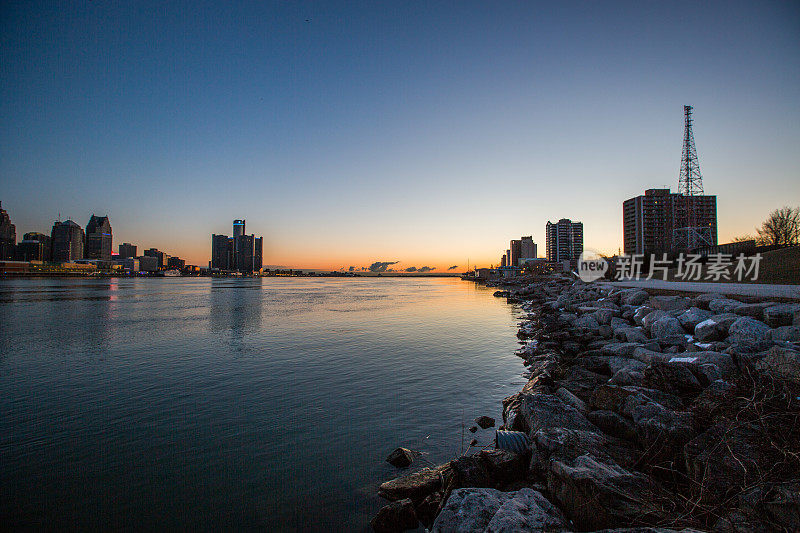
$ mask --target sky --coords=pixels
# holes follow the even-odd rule
[[[694,105],[694,135],[706,193],[717,195],[720,243],[750,232],[776,207],[800,204],[800,5],[796,2],[199,2],[26,2],[3,2],[0,8],[0,200],[21,234],[30,231],[48,232],[58,216],[86,225],[92,213],[110,216],[115,241],[154,247],[204,266],[210,258],[212,233],[231,234],[232,219],[246,218],[247,232],[264,236],[264,264],[308,268],[362,268],[377,262],[393,262],[396,269],[497,264],[510,239],[531,234],[543,255],[545,222],[566,218],[584,222],[585,248],[613,254],[622,246],[622,201],[655,187],[677,188],[683,131],[683,104]]]

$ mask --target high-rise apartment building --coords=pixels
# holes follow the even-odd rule
[[[149,249],[144,251],[144,256],[148,257],[152,257],[156,258],[157,268],[160,270],[166,267],[167,257],[165,253],[159,250],[154,248]]]
[[[537,244],[532,241],[532,236],[522,236],[520,242],[520,261],[523,262],[527,259],[533,259],[537,258]]]
[[[112,257],[112,230],[108,216],[100,217],[93,214],[90,219],[86,227],[85,256],[88,259],[97,259],[110,261]]]
[[[84,231],[78,224],[71,220],[54,223],[51,236],[52,242],[52,259],[56,262],[69,262],[75,260],[84,258],[84,252],[85,236]]]
[[[623,201],[623,218],[624,250],[625,254],[647,254],[675,253],[686,251],[686,242],[698,242],[698,239],[689,239],[681,232],[702,230],[702,245],[712,246],[717,244],[716,195],[699,195],[689,196],[671,192],[667,189],[648,189],[645,194]]]
[[[7,211],[2,208],[0,202],[0,260],[13,260],[15,256],[16,240],[16,230],[15,225],[11,223],[10,217]]]
[[[548,221],[546,225],[546,238],[547,260],[551,262],[560,262],[567,261],[576,262],[583,251],[583,224],[580,222],[574,222],[569,219],[562,219],[555,223]]]
[[[119,252],[119,258],[122,259],[133,258],[137,257],[137,246],[133,244],[129,243],[123,243],[118,246]]]
[[[514,239],[510,241],[509,252],[510,250],[510,255],[508,261],[508,266],[518,266],[521,254],[521,240]]]

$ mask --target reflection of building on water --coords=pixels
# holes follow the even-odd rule
[[[260,279],[243,278],[234,280],[220,278],[213,280],[210,291],[210,322],[212,331],[217,332],[229,331],[239,334],[259,329],[261,325],[262,307],[262,300],[263,296]]]

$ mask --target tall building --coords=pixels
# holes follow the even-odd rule
[[[533,259],[537,258],[537,244],[532,241],[532,236],[522,236],[520,243],[520,260],[523,261],[527,259]]]
[[[52,260],[55,262],[69,262],[75,260],[84,258],[84,249],[85,237],[84,230],[72,220],[68,220],[63,222],[55,222],[53,227],[51,236],[52,242]]]
[[[152,257],[156,258],[156,263],[159,270],[164,268],[166,266],[166,262],[165,253],[159,250],[154,248],[149,249],[144,251],[144,256],[148,257]]]
[[[212,251],[211,268],[223,270],[233,270],[233,246],[232,239],[225,235],[212,234]]]
[[[687,251],[687,237],[681,234],[687,227],[702,228],[709,245],[717,245],[716,195],[702,195],[688,196],[672,192],[668,189],[648,189],[645,194],[623,201],[623,220],[624,250],[625,254],[657,254]]]
[[[210,267],[216,269],[238,271],[242,273],[251,273],[260,271],[263,265],[263,238],[245,234],[245,220],[236,219],[233,223],[233,238],[224,235],[212,234],[212,250]]]
[[[13,260],[15,256],[16,240],[16,230],[15,225],[11,223],[10,217],[6,210],[2,209],[1,202],[0,203],[0,260]]]
[[[119,245],[119,259],[135,258],[137,255],[137,246],[133,244],[129,243],[123,243]]]
[[[90,219],[86,227],[85,233],[86,237],[85,248],[85,257],[88,259],[97,259],[110,261],[112,257],[112,230],[108,216],[100,217],[93,214]]]
[[[51,260],[51,244],[52,240],[50,236],[36,232],[30,232],[23,235],[23,240],[17,244],[16,255],[16,259],[22,261],[41,261],[46,262]]]
[[[510,251],[510,255],[508,261],[508,266],[518,266],[521,254],[521,240],[511,240],[509,249]]]
[[[546,227],[546,238],[547,260],[551,262],[576,261],[583,251],[583,224],[580,222],[573,222],[569,219],[561,219],[557,223],[547,222]]]
[[[245,234],[245,220],[237,220],[239,219],[233,221],[233,238],[235,239]]]
[[[255,272],[261,271],[263,264],[263,237],[259,237],[254,239],[254,258],[253,267]]]

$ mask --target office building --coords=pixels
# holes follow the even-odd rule
[[[237,271],[243,273],[250,273],[259,272],[263,266],[263,238],[245,234],[245,220],[236,219],[233,223],[233,238],[224,235],[212,234],[212,248],[210,268],[225,271]]]
[[[171,270],[182,270],[185,266],[185,260],[178,257],[170,257],[167,261],[167,268]]]
[[[702,246],[713,246],[717,244],[716,195],[699,195],[689,196],[672,192],[668,189],[648,189],[645,194],[623,201],[623,220],[624,250],[625,254],[646,254],[678,253]],[[690,241],[695,245],[689,246]]]
[[[139,263],[139,272],[155,272],[159,270],[158,260],[158,256],[151,256],[145,255],[143,256],[139,256],[137,259]]]
[[[93,214],[90,219],[86,227],[85,234],[85,258],[90,259],[97,259],[105,261],[110,261],[112,257],[112,230],[108,216],[100,217]]]
[[[11,223],[10,217],[6,210],[2,209],[2,205],[0,201],[0,260],[14,260],[16,251],[16,230],[15,225]]]
[[[583,251],[583,224],[580,222],[574,222],[568,219],[562,219],[555,223],[548,221],[546,225],[546,240],[547,258],[548,262],[563,262],[565,261],[576,262]]]
[[[16,253],[16,259],[20,261],[38,261],[47,262],[51,261],[52,240],[50,236],[36,232],[31,232],[24,234],[23,240],[17,244]]]
[[[523,264],[528,259],[533,259],[537,258],[537,244],[532,241],[532,236],[522,236],[520,242],[520,260],[519,264]]]
[[[521,240],[511,240],[509,249],[510,253],[507,266],[518,266],[521,253]]]
[[[55,262],[70,262],[84,258],[84,252],[85,236],[84,231],[78,224],[71,220],[61,222],[55,222],[53,227],[51,236],[52,244],[52,260]]]
[[[165,259],[165,254],[159,250],[154,248],[149,249],[144,251],[144,256],[148,257],[152,257],[156,259],[157,269],[162,269],[166,266]]]
[[[123,243],[118,246],[119,252],[119,259],[135,258],[137,255],[137,246],[130,243]]]
[[[233,240],[226,235],[222,235],[212,234],[212,250],[211,269],[218,269],[223,271],[232,270],[233,258]]]

